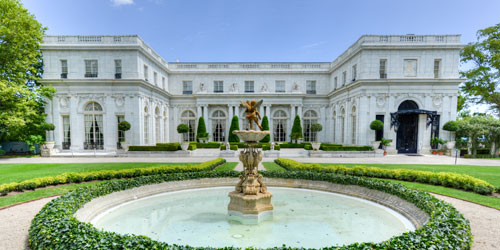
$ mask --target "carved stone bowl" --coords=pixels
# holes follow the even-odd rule
[[[257,142],[263,139],[265,136],[270,134],[270,131],[263,131],[245,130],[241,130],[237,131],[233,131],[233,134],[237,135],[240,139],[241,140],[248,143]]]

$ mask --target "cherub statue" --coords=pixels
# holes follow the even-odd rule
[[[253,101],[241,101],[242,105],[246,108],[245,112],[246,114],[246,118],[249,122],[250,130],[253,130],[253,123],[254,121],[261,131],[263,130],[263,129],[259,122],[261,118],[260,114],[258,111],[259,106],[263,103],[263,99],[257,102],[256,100],[251,100]]]

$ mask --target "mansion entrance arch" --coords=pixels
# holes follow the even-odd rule
[[[418,105],[414,101],[406,100],[399,105],[398,110],[399,115],[398,118],[399,125],[397,131],[397,135],[396,148],[398,151],[398,153],[417,153],[418,123],[418,115],[415,111],[419,109]]]

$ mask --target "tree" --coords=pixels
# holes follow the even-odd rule
[[[18,0],[0,0],[0,124],[0,141],[19,141],[43,143],[46,131],[44,106],[46,102],[54,94],[54,88],[42,85],[38,82],[43,71],[42,55],[40,49],[40,44],[46,29],[26,10]],[[34,140],[33,138],[43,138]]]
[[[481,139],[486,137],[488,133],[487,120],[488,118],[484,116],[474,116],[472,117],[466,117],[458,121],[457,140],[463,138],[466,140],[467,146],[471,149],[473,157],[475,158],[477,154],[477,150],[479,146]],[[462,142],[458,141],[456,142],[460,144]]]
[[[477,31],[477,42],[467,44],[461,53],[461,62],[466,63],[471,63],[474,65],[471,69],[461,72],[461,76],[466,78],[467,80],[461,88],[462,91],[471,102],[479,104],[487,104],[491,105],[491,109],[497,113],[500,113],[500,94],[499,89],[500,67],[500,24]]]
[[[292,140],[295,140],[295,143],[298,143],[298,140],[302,138],[303,138],[302,129],[299,115],[296,115],[292,128],[292,132],[291,132],[290,136]]]
[[[323,128],[321,124],[317,123],[313,123],[315,124],[312,124],[310,129],[312,133],[314,136],[314,141],[316,142],[318,141],[317,134],[318,132],[322,131]]]
[[[186,124],[182,123],[177,126],[177,132],[183,136],[182,141],[184,141],[184,139],[185,133],[189,132],[189,126]]]
[[[238,116],[233,116],[230,127],[229,136],[228,138],[228,142],[240,142],[240,140],[238,136],[232,133],[234,132],[232,131],[239,130],[239,121]]]
[[[266,116],[264,116],[262,120],[262,122],[261,126],[263,127],[263,131],[269,131],[269,124],[268,117]],[[266,135],[260,142],[261,142],[265,143],[270,142],[270,135]]]
[[[198,122],[197,133],[197,135],[196,136],[198,141],[203,140],[207,140],[208,138],[208,133],[206,131],[206,127],[204,119],[201,115]]]

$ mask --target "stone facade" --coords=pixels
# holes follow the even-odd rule
[[[456,118],[456,109],[458,86],[463,80],[459,78],[458,67],[461,44],[459,35],[364,35],[335,60],[331,62],[223,63],[168,63],[137,36],[46,36],[42,45],[44,64],[43,83],[53,85],[58,92],[46,108],[48,122],[56,124],[55,137],[56,149],[79,151],[87,149],[116,150],[119,134],[117,127],[118,119],[130,122],[133,128],[122,135],[132,145],[153,145],[158,142],[173,142],[181,140],[175,129],[180,122],[191,123],[195,132],[199,116],[203,115],[211,141],[227,141],[230,122],[233,115],[240,116],[240,128],[245,129],[243,109],[239,104],[242,99],[264,99],[260,113],[269,117],[272,141],[290,141],[290,133],[294,118],[297,114],[301,117],[306,139],[348,145],[368,145],[375,140],[375,132],[369,129],[369,123],[377,118],[384,121],[383,137],[393,139],[390,149],[394,152],[398,148],[396,126],[391,126],[391,113],[397,112],[401,103],[409,100],[414,102],[420,110],[435,111],[440,124],[434,134],[449,140],[449,133],[441,130],[442,124]],[[432,126],[428,122],[428,115],[420,113],[414,127],[417,153],[429,152]],[[316,135],[307,132],[308,125],[316,122],[323,124],[323,130]],[[93,103],[99,106],[88,107]]]

